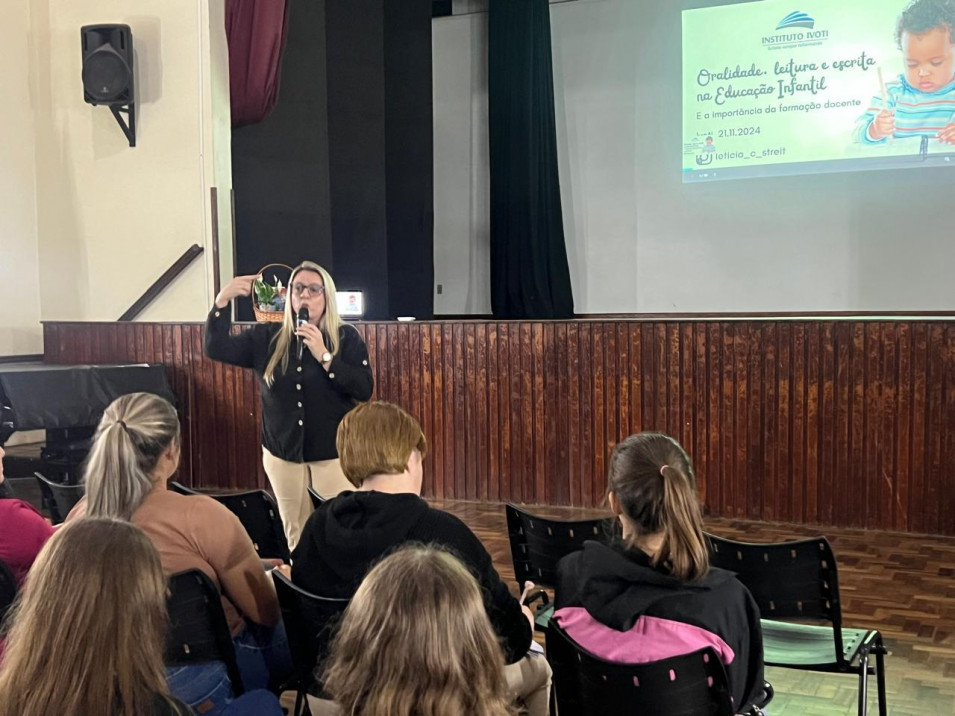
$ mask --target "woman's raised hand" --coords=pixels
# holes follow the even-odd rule
[[[247,275],[234,277],[227,285],[222,288],[216,297],[215,302],[216,307],[221,308],[225,308],[232,299],[239,297],[250,296],[252,291],[253,285],[258,276],[256,275]]]

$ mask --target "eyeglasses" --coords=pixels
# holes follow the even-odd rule
[[[324,294],[325,288],[322,284],[308,284],[308,285],[296,282],[291,287],[293,294],[300,297],[306,289],[309,293],[309,294],[315,296]]]

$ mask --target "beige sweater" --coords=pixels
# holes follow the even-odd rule
[[[250,538],[236,516],[221,504],[207,496],[185,496],[169,491],[162,485],[151,492],[133,515],[131,522],[146,533],[160,554],[164,572],[168,575],[192,569],[200,569],[217,585],[223,594],[222,603],[232,634],[236,635],[244,627],[244,618],[265,626],[274,626],[281,616],[273,585],[255,551]],[[86,503],[83,498],[70,513],[68,521],[85,515]]]

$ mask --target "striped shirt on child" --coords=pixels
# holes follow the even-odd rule
[[[885,143],[887,138],[878,141],[871,138],[868,131],[874,119],[883,109],[894,110],[896,127],[894,136],[898,138],[919,137],[927,136],[935,139],[939,131],[955,120],[955,79],[934,93],[923,92],[915,88],[907,82],[904,76],[900,76],[898,82],[891,82],[886,85],[888,107],[883,107],[882,96],[875,96],[867,112],[858,119],[853,134],[854,141],[870,145]]]

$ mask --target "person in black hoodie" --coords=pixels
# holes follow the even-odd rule
[[[584,549],[561,559],[555,597],[555,618],[575,642],[599,657],[618,663],[645,663],[684,654],[709,646],[715,649],[727,669],[733,701],[738,711],[753,703],[763,692],[763,651],[758,608],[748,590],[729,572],[708,566],[708,553],[690,458],[675,440],[660,433],[641,433],[625,439],[613,450],[608,477],[608,496],[611,509],[620,521],[622,537],[608,544],[585,542]]]
[[[532,643],[533,615],[502,583],[483,544],[465,524],[455,516],[430,507],[420,496],[427,442],[417,421],[397,405],[379,401],[360,405],[345,416],[337,432],[337,447],[344,473],[357,490],[343,493],[319,506],[305,524],[300,542],[292,554],[292,580],[297,586],[320,596],[350,599],[371,567],[386,555],[409,543],[435,544],[450,551],[468,567],[480,584],[489,621],[500,639],[506,663],[505,673],[512,695],[521,700],[532,716],[548,714],[551,670],[543,656],[529,652]]]

